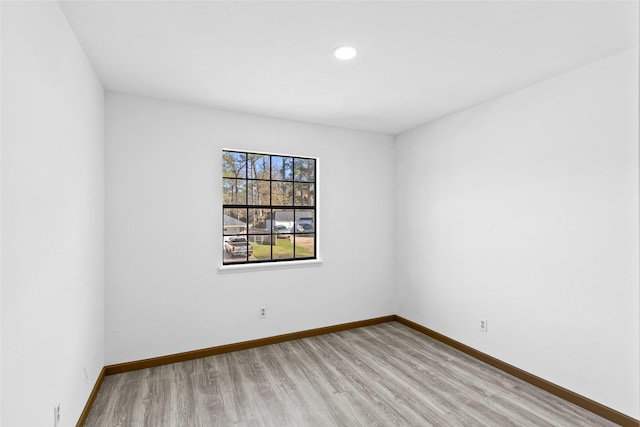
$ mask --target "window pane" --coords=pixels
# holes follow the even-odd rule
[[[270,180],[270,155],[253,154],[249,154],[247,157],[248,177],[251,179],[261,179]]]
[[[301,233],[306,234],[315,232],[315,223],[314,212],[310,210],[298,209],[295,212],[295,219],[296,217],[295,226],[295,233]]]
[[[246,204],[246,199],[247,195],[246,188],[246,181],[243,179],[237,179],[223,178],[223,204]]]
[[[315,206],[315,184],[311,183],[306,183],[294,182],[294,190],[295,206]]]
[[[246,233],[247,229],[247,210],[238,208],[223,208],[224,224],[224,235],[228,235],[241,234]]]
[[[270,209],[249,209],[249,222],[248,220],[250,234],[269,234],[270,232],[267,225],[268,220],[270,216]]]
[[[294,236],[295,248],[295,258],[306,258],[315,257],[315,234],[297,234]]]
[[[235,152],[223,151],[223,177],[238,178],[242,178],[246,177],[246,153],[241,153]]]
[[[272,156],[271,159],[272,164],[271,177],[274,180],[293,180],[293,159],[289,157]]]
[[[257,235],[253,234],[249,236],[249,240],[252,247],[252,255],[249,259],[249,261],[262,261],[271,259],[271,247],[272,238],[270,234],[259,234]]]
[[[271,204],[277,206],[279,205],[284,206],[288,206],[293,204],[293,183],[289,182],[272,182],[272,195]]]
[[[247,205],[270,205],[269,181],[258,181],[250,180],[248,181],[247,198]]]
[[[289,240],[291,238],[293,231],[293,211],[281,210],[275,210],[273,214],[273,219],[271,227],[271,231],[274,239],[275,244],[279,244],[281,240],[285,239]]]
[[[293,240],[293,235],[289,235],[289,238],[279,238],[276,240],[276,244],[272,247],[273,251],[273,259],[294,259],[294,252],[292,240]]]
[[[251,258],[253,247],[247,243],[246,235],[239,235],[235,236],[224,236],[223,241],[224,263],[237,262],[246,262],[250,256]]]
[[[304,159],[296,158],[294,162],[294,166],[295,178],[296,181],[302,181],[311,182],[315,181],[315,159]]]
[[[271,216],[272,220],[271,228],[276,232],[287,233],[293,233],[295,224],[294,215],[294,211],[290,209],[274,209]]]

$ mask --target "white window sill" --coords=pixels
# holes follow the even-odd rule
[[[322,265],[323,261],[320,259],[314,259],[312,260],[286,261],[278,262],[267,262],[251,264],[240,264],[234,265],[232,264],[219,266],[218,271],[221,273],[233,273],[247,271],[260,271],[278,269],[305,268],[303,267],[318,267]]]

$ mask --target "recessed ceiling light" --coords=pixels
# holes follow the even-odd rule
[[[351,46],[340,46],[335,49],[334,52],[335,57],[341,60],[348,60],[352,59],[356,56],[358,52],[356,48]]]

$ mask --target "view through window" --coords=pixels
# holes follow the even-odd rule
[[[223,171],[222,183],[223,195],[223,264],[274,262],[316,258],[316,159],[284,155],[266,154],[237,151],[223,151],[222,157]]]

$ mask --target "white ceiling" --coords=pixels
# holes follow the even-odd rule
[[[257,1],[60,1],[63,10],[106,90],[135,94],[241,112],[389,134],[398,133],[638,45],[639,1]],[[345,42],[357,46],[361,54],[352,62],[340,62],[332,56],[332,49]]]

